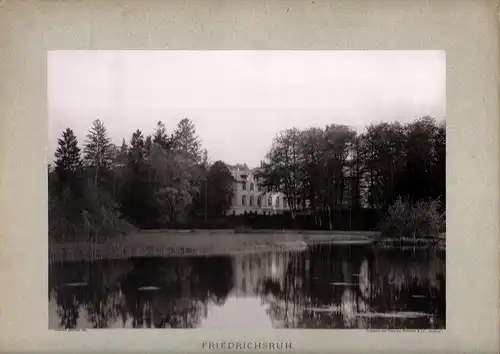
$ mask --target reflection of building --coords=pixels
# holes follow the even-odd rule
[[[287,198],[283,193],[275,192],[268,192],[263,189],[255,175],[256,169],[249,169],[246,165],[233,167],[228,166],[235,180],[234,187],[234,192],[230,209],[227,213],[237,215],[246,213],[269,214],[280,214],[289,209]]]
[[[233,268],[234,286],[234,295],[238,297],[253,296],[257,294],[257,287],[261,285],[262,280],[266,278],[272,278],[282,283],[284,278],[289,259],[289,253],[267,252],[265,253],[255,253],[239,254],[235,256],[233,260],[234,264]]]

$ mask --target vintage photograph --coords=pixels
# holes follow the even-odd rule
[[[440,51],[81,51],[50,51],[47,56],[48,130],[47,167],[48,171],[49,329],[153,328],[386,329],[446,329],[446,56]]]

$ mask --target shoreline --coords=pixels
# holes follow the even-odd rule
[[[367,231],[327,231],[287,230],[250,230],[246,231],[222,230],[141,230],[128,235],[108,240],[102,243],[95,243],[89,242],[49,244],[49,263],[81,261],[112,260],[147,257],[207,256],[220,256],[230,254],[252,253],[277,251],[282,252],[299,252],[305,250],[308,246],[321,245],[369,246],[380,248],[425,248],[436,246],[441,249],[445,249],[445,239],[443,235],[439,238],[427,239],[382,239],[379,232]]]

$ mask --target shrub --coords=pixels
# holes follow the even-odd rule
[[[119,211],[119,207],[111,197],[110,194],[91,183],[87,183],[85,190],[84,205],[81,215],[82,219],[83,227],[82,231],[85,238],[90,241],[100,242],[112,238],[123,235],[130,232],[134,227],[121,218]]]
[[[379,226],[382,236],[390,238],[427,238],[438,237],[440,232],[444,229],[445,221],[444,213],[440,212],[441,205],[439,200],[430,200],[418,202],[413,205],[409,202],[399,197],[389,208],[387,213],[384,219]]]
[[[57,243],[90,241],[93,242],[101,242],[107,239],[123,235],[131,231],[134,228],[129,223],[122,219],[116,204],[107,192],[89,182],[83,187],[83,194],[80,198],[67,189],[61,196],[50,196],[49,201],[49,240]]]

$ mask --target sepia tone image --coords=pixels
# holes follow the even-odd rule
[[[146,328],[412,329],[446,329],[446,78],[444,53],[439,51],[53,51],[48,54],[48,106],[49,294],[49,329]]]

